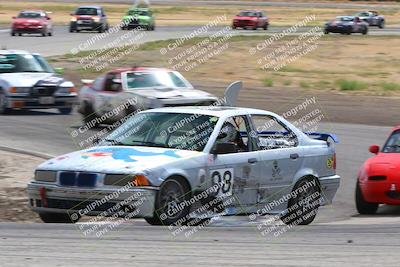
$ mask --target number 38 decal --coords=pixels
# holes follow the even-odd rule
[[[211,177],[214,185],[218,185],[217,196],[219,196],[223,195],[228,196],[232,195],[233,184],[234,178],[233,172],[233,168],[228,168],[230,169],[224,169],[212,170],[211,173]]]

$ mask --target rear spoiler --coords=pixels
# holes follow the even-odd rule
[[[314,139],[326,141],[330,138],[336,143],[339,143],[339,139],[337,135],[328,133],[309,132],[308,132],[305,132],[305,134]]]

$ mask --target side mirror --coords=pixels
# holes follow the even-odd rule
[[[235,153],[238,151],[237,146],[233,143],[216,143],[214,146],[214,147],[211,152],[211,154],[217,155],[218,154],[224,154]]]
[[[57,74],[62,75],[64,74],[64,68],[56,68],[54,69]]]
[[[372,145],[371,147],[370,145],[369,151],[374,154],[378,154],[380,149],[380,147],[376,145]]]

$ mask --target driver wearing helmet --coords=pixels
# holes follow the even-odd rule
[[[220,143],[234,143],[237,147],[239,152],[247,151],[247,147],[244,143],[240,135],[240,133],[237,129],[233,124],[229,122],[225,122],[222,127],[220,133],[226,135],[217,141]]]

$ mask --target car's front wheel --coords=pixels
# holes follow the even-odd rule
[[[40,211],[39,216],[43,222],[48,223],[66,223],[73,224],[79,221],[80,217],[76,217],[78,218],[74,220],[68,215],[70,214],[58,213],[45,212],[41,212]]]
[[[368,28],[366,27],[362,30],[362,34],[365,35],[368,33]]]
[[[163,182],[158,193],[156,198],[155,209],[154,214],[152,218],[146,218],[147,222],[153,225],[170,225],[175,223],[182,219],[182,224],[185,224],[188,219],[187,217],[189,214],[191,206],[188,204],[191,196],[190,187],[184,178],[180,177],[172,177]]]
[[[380,29],[384,28],[385,24],[384,20],[381,20],[378,26]]]
[[[367,214],[372,215],[370,214],[375,214],[379,206],[379,204],[375,203],[370,203],[365,200],[360,187],[358,179],[357,180],[355,196],[356,205],[357,211],[361,214]]]
[[[289,199],[288,203],[288,207],[285,213],[281,218],[284,223],[288,225],[307,225],[311,223],[315,218],[317,214],[320,204],[320,200],[321,196],[320,189],[318,183],[315,178],[307,177],[297,182],[292,191],[293,196]]]
[[[9,109],[7,107],[7,98],[5,94],[1,91],[0,92],[0,114],[4,114],[8,113]]]

